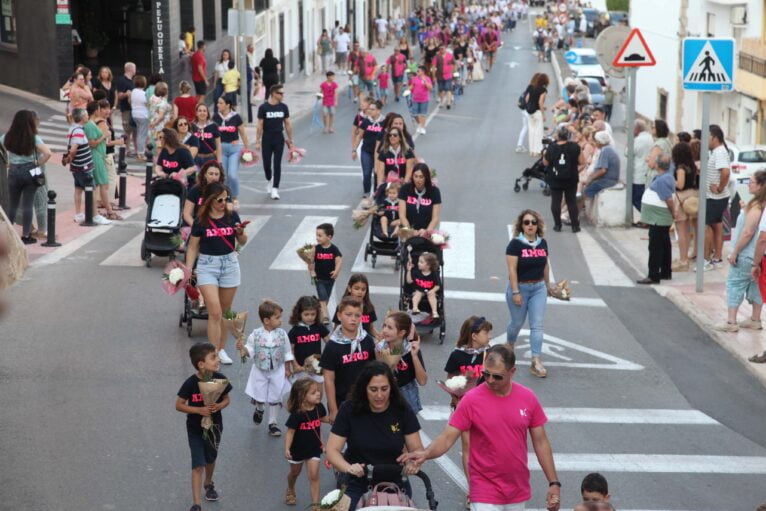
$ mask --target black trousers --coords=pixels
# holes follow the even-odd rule
[[[648,248],[649,252],[648,269],[648,277],[655,281],[672,278],[671,263],[672,265],[672,252],[670,236],[669,234],[670,226],[665,226],[649,225],[649,243]]]
[[[561,226],[561,207],[562,197],[565,198],[571,221],[572,227],[579,227],[579,212],[576,199],[577,184],[576,183],[567,188],[561,189],[551,188],[551,210],[554,220],[554,226]]]
[[[281,175],[281,162],[283,155],[285,144],[284,136],[280,133],[269,133],[265,132],[262,138],[262,152],[263,164],[266,180],[272,180],[272,156],[273,158],[273,187],[278,188],[280,183]]]

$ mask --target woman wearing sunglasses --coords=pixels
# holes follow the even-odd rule
[[[230,192],[226,186],[214,181],[205,188],[202,205],[193,224],[187,250],[186,262],[187,268],[193,268],[196,261],[197,286],[201,292],[208,311],[207,333],[209,342],[216,346],[222,364],[231,364],[232,360],[225,351],[227,337],[222,318],[223,311],[231,308],[240,280],[240,269],[236,244],[243,245],[248,241],[237,211],[228,211],[227,202]]]
[[[375,172],[378,185],[387,181],[389,174],[393,174],[393,177],[407,183],[411,178],[413,169],[416,162],[414,153],[403,136],[402,130],[393,127],[386,131],[375,164]]]
[[[548,247],[544,236],[544,223],[539,213],[529,209],[523,211],[518,217],[514,226],[514,237],[507,246],[506,257],[509,274],[509,284],[506,291],[506,300],[511,316],[507,329],[507,342],[513,346],[527,317],[529,318],[532,359],[531,371],[533,375],[542,378],[547,377],[547,371],[540,361],[543,339],[543,322],[548,293],[552,290],[549,277]]]

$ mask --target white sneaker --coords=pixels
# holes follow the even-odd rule
[[[516,153],[522,153],[527,151],[527,150],[523,145],[519,145],[515,150]]]
[[[275,200],[279,200],[280,198],[278,191],[278,188],[272,188],[271,192],[271,199]]]
[[[101,215],[95,215],[92,221],[98,225],[108,225],[112,224],[112,221],[106,218]]]
[[[272,194],[273,187],[272,183],[272,179],[271,178],[268,182],[267,187],[267,194]]]
[[[73,221],[78,224],[83,222],[85,219],[85,214],[83,213],[78,213],[74,215]]]
[[[426,129],[424,126],[421,131],[421,134],[426,135]]]
[[[218,353],[221,363],[226,365],[230,365],[234,362],[233,361],[228,355],[224,349],[220,349]]]

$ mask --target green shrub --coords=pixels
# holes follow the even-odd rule
[[[630,0],[607,0],[606,4],[609,11],[629,11],[629,6]]]

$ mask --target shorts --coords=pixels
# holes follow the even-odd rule
[[[292,459],[288,460],[288,463],[294,465],[299,465],[304,463],[305,462],[315,460],[318,462],[322,461],[320,457],[313,456],[308,458],[299,460],[295,459]]]
[[[347,59],[347,52],[336,52],[335,55],[335,61],[336,65],[339,65],[345,63]]]
[[[214,255],[200,254],[197,263],[197,286],[212,285],[222,288],[235,288],[240,286],[240,267],[238,261],[238,257],[235,251],[225,255]]]
[[[525,503],[524,502],[512,504],[495,504],[479,503],[471,502],[471,511],[524,511],[525,507]]]
[[[323,106],[323,113],[326,115],[334,115],[336,110],[336,107],[334,106]]]
[[[74,185],[76,189],[84,189],[88,186],[94,186],[94,178],[92,170],[87,172],[71,172],[74,180]]]
[[[121,117],[123,130],[126,135],[132,134],[134,130],[131,124],[131,111],[129,110],[127,111],[121,111]]]
[[[449,80],[438,80],[438,91],[441,92],[448,92],[452,91],[452,79],[447,79]]]
[[[205,81],[194,81],[195,94],[198,96],[202,96],[206,95],[207,91],[207,85]]]
[[[350,75],[350,80],[352,85],[354,86],[358,86],[360,81],[359,75],[355,74],[354,75]]]
[[[427,115],[429,102],[428,101],[421,103],[413,101],[412,106],[412,114],[416,116],[423,116]]]
[[[403,75],[399,77],[394,76],[393,75],[392,80],[394,84],[399,84],[403,82],[404,76],[405,75]]]
[[[280,366],[273,370],[262,370],[253,365],[245,387],[245,394],[257,403],[267,403],[271,405],[280,405],[285,394],[290,392],[290,384],[286,377],[284,367]]]
[[[723,215],[728,205],[729,198],[715,199],[708,198],[706,201],[706,206],[705,225],[712,225],[722,223],[723,219]]]
[[[201,433],[199,434],[187,430],[188,442],[191,454],[192,469],[216,462],[218,451],[214,445],[204,439]],[[220,436],[221,430],[216,433]]]
[[[316,278],[316,287],[318,298],[321,301],[327,302],[332,294],[332,290],[334,285],[334,280],[329,279],[327,280]]]

